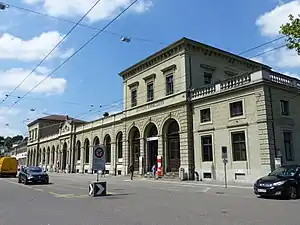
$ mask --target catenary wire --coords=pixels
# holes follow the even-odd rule
[[[74,24],[77,23],[71,20],[65,19],[59,17],[48,15],[50,14],[40,12],[30,9],[26,8],[11,4],[6,4],[8,5],[12,8],[13,8],[24,11],[42,16],[48,17],[59,21],[66,22],[72,24]],[[138,37],[131,37],[130,35],[130,39],[139,41],[150,42],[159,44],[164,45],[168,44],[167,43],[144,38]],[[101,30],[101,29],[96,27],[81,23],[77,24],[82,27],[85,27],[94,30]],[[106,31],[102,31],[105,33],[111,34],[119,37],[126,36],[116,32]]]
[[[50,51],[36,66],[19,84],[0,102],[0,105],[5,102],[10,95],[14,93],[17,89],[18,88],[26,81],[31,74],[35,72],[38,67],[56,50],[60,45],[73,31],[84,18],[88,15],[101,0],[97,0],[93,5],[75,24],[68,32]]]
[[[61,100],[57,100],[55,101],[60,103],[72,105],[83,106],[90,106],[92,107],[98,104],[90,104],[78,102],[73,101]],[[26,98],[28,99],[40,101],[45,101],[45,98],[37,97],[33,97],[27,96]],[[12,95],[8,96],[12,98],[17,98],[17,99],[21,98],[20,96]]]
[[[261,44],[251,48],[240,53],[237,55],[242,55],[249,52],[257,49],[267,45],[273,43],[286,37],[287,36],[281,36],[279,37],[267,42],[265,42]]]
[[[134,0],[131,4],[123,10],[115,17],[100,30],[87,41],[77,50],[70,56],[65,60],[49,74],[42,80],[27,92],[19,99],[10,106],[5,112],[0,115],[0,117],[13,107],[20,101],[30,93],[34,90],[48,78],[57,71],[63,66],[76,55],[82,50],[90,43],[100,34],[101,34],[103,30],[104,30],[108,27],[114,22],[130,8],[139,0]]]

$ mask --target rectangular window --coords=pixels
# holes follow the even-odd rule
[[[243,131],[239,132],[235,132],[231,133],[232,148],[233,160],[234,161],[246,161],[247,159],[246,143],[245,132]]]
[[[166,78],[166,95],[169,95],[173,94],[174,90],[173,79],[173,75],[168,75]]]
[[[200,111],[201,123],[210,122],[211,120],[211,113],[210,108],[206,108],[208,109],[203,109]]]
[[[292,143],[292,132],[290,131],[285,131],[283,132],[284,140],[284,145],[285,153],[285,157],[287,161],[292,161],[293,159],[293,154],[292,150],[293,152]]]
[[[205,72],[204,73],[204,85],[207,85],[212,84],[212,74]]]
[[[235,117],[244,115],[243,114],[243,103],[242,101],[238,101],[236,102],[230,103],[230,117]]]
[[[133,107],[137,105],[137,89],[132,89],[131,92],[131,106]]]
[[[285,116],[289,116],[290,115],[289,108],[289,102],[285,100],[282,100],[280,101],[281,105],[281,114]]]
[[[202,161],[204,162],[213,161],[213,157],[212,142],[212,137],[210,134],[209,136],[205,136],[201,137],[202,151]]]
[[[147,85],[147,101],[150,102],[148,101],[153,101],[154,97],[154,86],[153,82],[149,83]]]

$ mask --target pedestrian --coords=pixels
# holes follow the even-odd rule
[[[131,176],[130,179],[133,180],[134,171],[134,167],[131,163],[131,165],[129,165],[129,172]]]
[[[153,178],[155,181],[156,177],[156,166],[155,163],[152,167],[152,172]]]

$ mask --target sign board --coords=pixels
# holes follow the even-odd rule
[[[103,171],[105,170],[106,156],[106,149],[104,145],[97,145],[93,147],[93,170],[95,170],[99,171],[99,170]]]
[[[101,196],[106,196],[107,194],[107,190],[106,192],[107,186],[106,182],[92,182],[90,183],[89,184],[89,195],[94,197]]]
[[[222,154],[222,159],[225,160],[223,159],[227,160],[228,156],[227,147],[226,146],[222,146],[221,148]]]

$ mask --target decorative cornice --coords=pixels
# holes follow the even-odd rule
[[[145,82],[151,80],[155,79],[156,78],[156,74],[153,73],[153,74],[147,76],[143,78]]]
[[[201,64],[200,63],[200,67],[207,70],[211,71],[215,71],[216,69],[217,68],[209,65]]]
[[[137,81],[135,82],[134,82],[128,85],[129,88],[136,87],[134,86],[139,86],[139,82]]]
[[[236,72],[230,71],[227,70],[226,72],[225,70],[225,74],[231,76],[235,76],[240,75]]]
[[[134,65],[123,71],[119,75],[125,80],[134,75],[142,72],[178,54],[183,52],[183,51],[191,53],[197,53],[201,52],[205,56],[211,56],[216,57],[229,63],[233,65],[240,65],[246,69],[250,69],[261,68],[272,69],[268,66],[239,56],[211,46],[195,41],[185,38],[183,38],[166,47],[150,56]]]
[[[176,70],[177,67],[176,64],[173,64],[161,70],[161,72],[166,73],[170,71],[172,71],[172,72]]]

